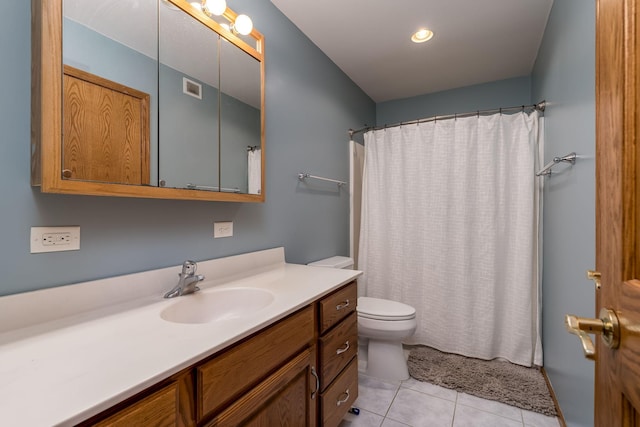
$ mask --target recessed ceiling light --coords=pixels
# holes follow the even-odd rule
[[[421,43],[425,42],[429,40],[433,37],[434,33],[432,31],[423,28],[417,31],[411,36],[411,40],[416,43]]]

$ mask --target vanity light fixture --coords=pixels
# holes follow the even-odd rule
[[[205,13],[214,15],[218,16],[222,15],[225,11],[227,7],[225,0],[203,0],[202,5],[202,9]]]
[[[226,0],[203,0],[199,1],[194,1],[190,4],[195,8],[203,12],[210,17],[213,15],[218,16],[223,16],[231,21],[231,18],[225,12],[227,9]],[[244,14],[238,14],[230,24],[220,24],[225,28],[236,34],[249,35],[253,29],[253,24],[251,18]]]
[[[426,28],[422,28],[414,33],[411,37],[411,40],[415,43],[422,43],[427,41],[431,39],[434,35],[434,33]]]
[[[232,29],[240,34],[245,35],[250,34],[253,28],[253,23],[249,16],[241,14],[236,17],[234,24],[232,25]]]

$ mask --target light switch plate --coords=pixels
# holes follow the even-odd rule
[[[233,222],[230,221],[226,222],[214,222],[214,238],[230,237],[233,236]]]
[[[78,250],[80,249],[80,226],[66,226],[64,227],[31,227],[30,240],[30,249],[31,253],[39,253]]]

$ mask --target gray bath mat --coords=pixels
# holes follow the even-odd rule
[[[408,360],[409,374],[415,379],[483,398],[498,401],[516,407],[550,416],[557,416],[554,404],[543,376],[538,368],[529,368],[498,360],[487,361],[453,354],[444,353],[432,348],[420,346],[412,349]]]

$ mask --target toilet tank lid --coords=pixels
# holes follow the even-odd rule
[[[343,269],[341,268],[351,267],[355,264],[352,258],[341,256],[334,256],[329,258],[328,258],[309,263],[308,265],[313,266],[334,268]]]

